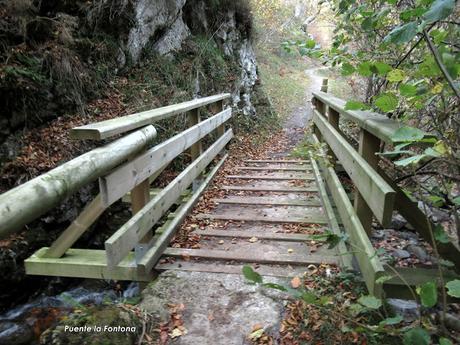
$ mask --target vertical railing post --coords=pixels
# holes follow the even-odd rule
[[[225,123],[224,123],[217,127],[217,136],[220,137],[225,133]],[[215,109],[216,113],[221,112],[223,109],[223,100],[221,100],[215,103]]]
[[[380,139],[363,129],[361,129],[359,135],[359,153],[369,164],[373,169],[377,170],[379,161],[379,156],[375,154],[380,151]],[[355,196],[354,207],[357,214],[361,222],[363,227],[368,235],[370,235],[372,231],[372,224],[373,214],[371,210],[364,199],[358,191],[356,191]]]
[[[336,129],[340,134],[339,123],[339,119],[340,113],[330,107],[328,107],[328,121],[334,129]],[[337,158],[331,149],[329,149],[328,155],[331,157],[330,162],[333,166],[335,168],[337,162]]]
[[[148,178],[132,189],[130,193],[132,214],[134,215],[142,209],[150,200],[150,182]],[[136,261],[138,261],[148,249],[149,244],[153,236],[151,231],[141,239],[135,249]]]
[[[188,116],[188,126],[191,127],[197,124],[201,121],[200,108],[196,108],[189,111]],[[190,152],[191,160],[192,162],[198,158],[202,153],[203,152],[202,141],[200,140],[193,144],[190,148]],[[203,175],[201,173],[198,178],[193,181],[192,186],[192,191],[195,191],[201,183],[203,179]]]

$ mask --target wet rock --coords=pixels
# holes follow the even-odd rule
[[[398,234],[400,238],[401,238],[410,242],[410,244],[416,244],[419,242],[417,234],[409,231],[400,231]]]
[[[392,252],[392,254],[393,256],[400,259],[405,259],[410,257],[411,255],[408,251],[401,249],[397,249]]]
[[[427,253],[425,249],[417,245],[410,245],[406,247],[406,249],[407,251],[415,255],[418,259],[422,261],[426,261],[429,259],[429,255]]]
[[[142,328],[140,321],[134,314],[113,305],[111,306],[103,306],[83,309],[83,312],[72,314],[67,319],[63,320],[55,327],[49,329],[40,336],[40,345],[78,345],[82,344],[103,345],[107,344],[116,345],[132,345],[136,343]],[[95,325],[102,329],[94,329]]]
[[[398,215],[393,216],[390,227],[393,229],[398,230],[402,229],[407,223],[407,222],[401,215],[397,214]]]
[[[27,324],[22,324],[11,322],[4,322],[0,324],[0,345],[17,345],[30,344],[32,341],[34,336],[33,331]]]
[[[395,314],[400,315],[407,321],[413,321],[419,317],[419,313],[418,304],[411,300],[407,300],[390,298],[386,300],[386,301],[389,306]]]
[[[143,298],[140,307],[150,313],[154,313],[163,319],[168,317],[167,303],[179,304],[183,303],[185,307],[182,317],[187,329],[187,334],[180,337],[174,344],[178,345],[215,344],[238,345],[246,344],[246,338],[255,324],[263,324],[266,333],[276,334],[280,323],[283,310],[283,298],[272,290],[268,291],[246,283],[243,277],[230,274],[216,274],[200,272],[174,272],[168,271],[161,274],[156,281],[148,286],[143,292]]]
[[[382,240],[386,238],[386,234],[385,231],[381,230],[374,230],[371,235],[371,236],[373,239]]]

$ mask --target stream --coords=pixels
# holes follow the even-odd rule
[[[113,289],[104,289],[89,287],[77,286],[54,296],[47,296],[43,294],[29,302],[15,307],[0,315],[0,345],[21,345],[29,344],[34,345],[39,343],[39,338],[40,334],[57,323],[60,319],[74,310],[74,309],[89,306],[122,302],[129,299],[138,297],[140,292],[138,283],[132,282],[123,289],[116,291]]]

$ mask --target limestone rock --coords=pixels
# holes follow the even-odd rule
[[[163,273],[143,291],[143,298],[140,307],[150,313],[155,313],[165,319],[169,316],[167,308],[167,303],[178,304],[183,303],[185,307],[182,316],[187,333],[174,341],[176,345],[212,345],[216,344],[237,345],[247,344],[246,336],[250,333],[252,327],[257,324],[263,325],[265,332],[276,335],[283,310],[283,299],[278,292],[262,290],[253,285],[249,285],[242,276],[230,274],[218,274],[199,272],[176,272],[168,271]]]

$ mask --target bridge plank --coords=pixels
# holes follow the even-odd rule
[[[308,166],[298,167],[282,167],[266,166],[262,167],[258,166],[239,166],[234,168],[236,169],[234,170],[242,170],[263,171],[298,171],[303,172],[312,170],[310,169],[312,168]]]
[[[126,116],[116,118],[73,128],[70,132],[70,137],[74,139],[86,139],[99,140],[108,138],[112,136],[130,131],[153,123],[157,121],[171,117],[181,113],[216,102],[230,97],[229,93],[221,94],[197,99],[177,104],[167,106]]]
[[[225,220],[231,220],[236,221],[273,223],[280,223],[321,224],[328,224],[327,220],[324,215],[318,214],[307,215],[304,217],[288,217],[284,218],[280,217],[265,217],[261,215],[256,215],[250,214],[246,215],[224,214],[199,214],[195,216],[198,219]]]
[[[171,206],[190,185],[193,181],[226,145],[230,141],[233,136],[233,131],[230,129],[185,169],[141,210],[135,215],[108,239],[105,243],[105,247],[107,254],[108,264],[112,267],[119,263],[153,226],[167,211]]]
[[[312,176],[309,176],[305,175],[297,176],[281,175],[275,176],[253,175],[227,175],[226,178],[230,179],[234,179],[265,180],[298,180],[313,181],[316,179]]]
[[[252,238],[254,237],[258,239],[275,240],[279,241],[298,242],[307,241],[312,239],[311,236],[304,234],[291,233],[275,232],[265,231],[243,230],[223,230],[206,229],[202,230],[195,230],[192,234],[197,234],[203,236],[218,237],[241,238]]]
[[[212,200],[216,203],[225,204],[241,204],[254,205],[293,206],[302,206],[317,207],[321,207],[321,203],[319,200],[311,199],[294,199],[282,197],[277,196],[276,198],[272,197],[254,197],[250,196],[238,197],[232,197],[234,196],[223,199],[216,199]]]
[[[103,202],[109,205],[121,198],[128,192],[162,167],[169,163],[176,157],[215,129],[224,122],[232,117],[230,108],[184,131],[160,144],[155,146],[131,161],[123,165],[104,177],[100,178],[99,183]]]
[[[304,265],[325,263],[330,264],[337,264],[337,259],[333,256],[327,256],[302,254],[290,254],[269,252],[257,251],[255,250],[251,252],[215,250],[201,249],[169,248],[164,251],[164,256],[177,257],[201,258],[206,259],[225,260],[256,263],[277,264]]]
[[[327,121],[319,112],[315,110],[313,116],[313,120],[323,136],[339,160],[366,202],[380,223],[384,226],[390,226],[396,192],[369,164]]]
[[[269,186],[265,187],[261,186],[260,187],[248,186],[244,186],[234,185],[230,186],[226,185],[227,186],[222,186],[222,189],[228,190],[243,191],[254,191],[279,192],[295,193],[302,192],[315,192],[319,191],[315,188],[311,187],[307,188],[303,187],[279,187]]]
[[[302,165],[310,162],[307,160],[244,160],[244,162],[249,163],[284,163],[297,164]]]

